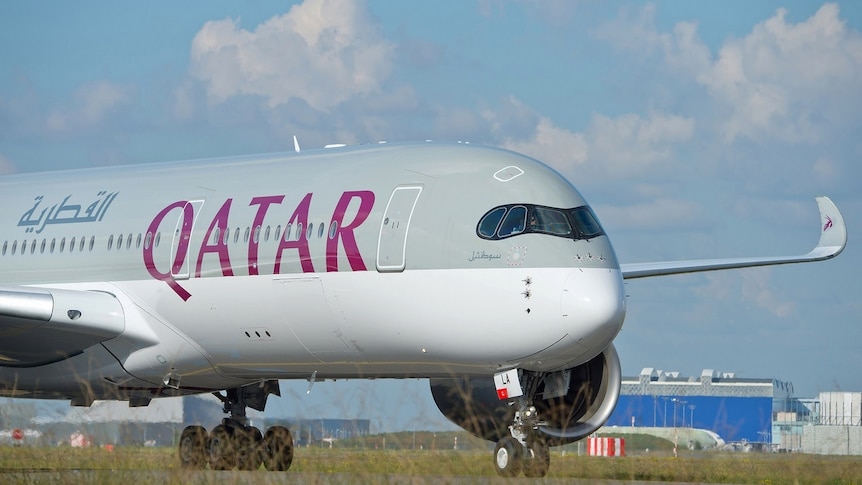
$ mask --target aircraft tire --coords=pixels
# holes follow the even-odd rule
[[[206,467],[207,461],[206,456],[207,450],[208,436],[207,432],[203,427],[197,426],[188,426],[183,431],[180,438],[178,451],[181,467],[184,469],[202,469]]]
[[[214,428],[210,434],[208,446],[209,458],[210,467],[215,470],[231,470],[236,464],[236,440],[232,429],[224,425],[219,425]]]
[[[545,476],[549,470],[550,462],[550,451],[548,446],[543,440],[539,439],[532,442],[527,450],[531,457],[523,460],[524,475],[529,478],[540,478]]]
[[[523,447],[513,436],[507,436],[498,441],[494,453],[494,466],[499,476],[508,477],[513,477],[518,475],[522,467],[522,461]]]
[[[274,426],[267,429],[264,435],[262,445],[264,463],[268,471],[285,471],[289,469],[293,461],[294,449],[294,443],[290,432],[287,428],[280,426]]]
[[[260,430],[254,426],[246,429],[237,431],[234,436],[236,443],[236,455],[237,467],[239,470],[252,471],[258,470],[263,461],[261,446],[262,440],[262,435]]]

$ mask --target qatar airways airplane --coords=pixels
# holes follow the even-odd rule
[[[294,456],[290,430],[275,425],[262,432],[248,423],[246,408],[263,411],[269,394],[279,394],[278,379],[429,378],[437,406],[449,419],[475,435],[497,443],[493,461],[500,475],[544,476],[549,466],[549,447],[585,438],[604,424],[617,402],[622,374],[613,342],[627,314],[623,279],[731,268],[825,260],[842,252],[847,234],[839,211],[828,198],[819,197],[820,243],[807,255],[621,265],[591,206],[568,180],[538,161],[507,150],[461,144],[416,143],[371,145],[235,158],[13,175],[0,178],[0,396],[67,399],[75,406],[89,406],[95,400],[127,400],[130,406],[145,406],[158,397],[212,392],[223,401],[226,418],[209,431],[198,425],[184,429],[179,446],[179,460],[187,468],[287,470]]]

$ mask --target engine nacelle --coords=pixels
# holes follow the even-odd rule
[[[560,445],[579,440],[593,433],[608,420],[618,401],[621,382],[621,368],[616,350],[612,344],[590,361],[561,373],[552,373],[545,375],[533,400],[540,420],[548,424],[539,428],[544,435],[549,445]],[[451,421],[476,436],[491,441],[497,441],[510,434],[508,428],[513,422],[516,407],[498,399],[492,376],[484,377],[441,379],[431,379],[431,391],[438,408]]]

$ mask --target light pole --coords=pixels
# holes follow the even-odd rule
[[[694,428],[693,421],[693,413],[696,406],[692,404],[693,405],[689,405],[690,413],[690,427],[693,428]]]
[[[672,399],[673,405],[673,427],[676,428],[676,411],[678,400],[675,398]]]
[[[667,424],[666,415],[668,398],[667,397],[663,397],[664,403],[664,408],[663,423],[663,427],[668,427],[666,426]]]

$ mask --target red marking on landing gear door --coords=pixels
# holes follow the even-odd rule
[[[523,394],[519,380],[517,369],[512,369],[508,371],[496,373],[494,377],[498,398],[501,400],[522,396]]]

